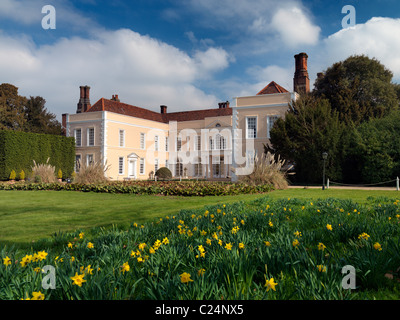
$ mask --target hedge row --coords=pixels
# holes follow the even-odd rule
[[[93,192],[104,193],[121,193],[136,194],[159,195],[194,196],[209,196],[232,195],[242,194],[263,193],[268,192],[273,190],[273,186],[269,185],[250,186],[245,184],[237,183],[212,182],[174,181],[151,182],[147,181],[142,182],[141,181],[128,183],[122,182],[113,182],[105,184],[79,184],[73,183],[67,184],[57,183],[39,184],[35,183],[27,184],[7,184],[9,183],[0,184],[0,190],[51,190],[60,191],[64,190],[69,191]]]
[[[69,137],[45,134],[41,134],[21,132],[5,130],[0,130],[0,180],[8,180],[12,169],[18,174],[22,169],[26,174],[30,174],[34,159],[37,164],[46,162],[49,157],[49,164],[55,167],[56,173],[60,168],[65,176],[70,176],[74,170],[75,150],[75,142],[73,137]]]

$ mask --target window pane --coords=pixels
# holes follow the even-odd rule
[[[257,132],[256,123],[256,117],[251,117],[247,118],[247,138],[252,139],[252,138],[256,138],[256,130]]]
[[[144,174],[145,170],[144,165],[145,167],[144,158],[141,158],[140,161],[140,174]]]
[[[94,128],[89,128],[88,131],[88,146],[94,146]]]
[[[180,137],[178,137],[177,140],[177,151],[181,151],[182,141]]]
[[[268,124],[267,128],[268,132],[267,130],[267,138],[270,138],[270,132],[273,127],[274,124],[279,117],[277,116],[268,116],[267,119],[267,126]]]
[[[145,135],[144,133],[140,133],[140,147],[141,149],[145,149]]]
[[[119,157],[119,174],[123,174],[124,170],[124,159],[123,157]]]
[[[159,146],[158,141],[159,141],[158,136],[157,134],[155,137],[155,151],[158,151],[159,150]]]
[[[81,129],[76,129],[75,132],[75,136],[76,146],[80,147],[81,145]]]
[[[119,133],[119,144],[122,148],[124,145],[124,132],[125,134],[124,130],[120,130]]]
[[[75,172],[79,172],[79,170],[81,163],[81,155],[76,155],[75,158]]]

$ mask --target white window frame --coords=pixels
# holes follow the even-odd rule
[[[118,174],[120,175],[124,175],[125,163],[125,158],[123,157],[119,157],[118,160]]]
[[[82,164],[82,155],[80,154],[76,154],[75,157],[75,164],[74,168],[76,173],[78,173],[80,168],[81,162]],[[79,161],[79,165],[78,162],[78,160]],[[79,160],[78,159],[76,158],[79,158]]]
[[[94,154],[87,154],[86,157],[86,165],[89,166],[90,164],[89,159],[92,158],[92,162],[94,163]]]
[[[195,150],[197,151],[201,151],[201,135],[197,135],[196,138],[196,145]]]
[[[258,120],[257,122],[258,118],[257,116],[247,116],[246,119],[246,139],[253,139],[257,138],[257,130],[258,124],[257,126]],[[250,134],[249,127],[249,120],[252,120],[255,119],[255,127],[253,135],[250,138],[249,135]]]
[[[197,177],[201,177],[203,173],[202,166],[201,157],[197,157],[194,162],[194,175]]]
[[[159,151],[159,136],[157,135],[155,135],[154,140],[154,149],[155,151]]]
[[[95,144],[95,128],[93,127],[89,128],[87,128],[87,146],[94,146]],[[92,138],[94,139],[91,139],[91,131],[92,133],[93,131],[93,135]]]
[[[154,173],[156,173],[159,168],[159,162],[158,158],[155,158],[154,161]]]
[[[146,134],[144,133],[140,133],[140,149],[144,150],[146,147]]]
[[[267,138],[270,139],[270,132],[275,122],[280,118],[279,115],[270,115],[266,117],[267,121]],[[271,119],[273,119],[273,120],[271,124]]]
[[[76,147],[81,147],[82,145],[82,129],[80,128],[78,128],[74,130],[74,135],[75,139]],[[78,139],[78,131],[79,133],[79,140]],[[78,140],[79,142],[78,144]]]
[[[176,151],[181,151],[182,149],[182,139],[181,137],[177,137],[176,147]]]
[[[121,129],[119,131],[119,146],[121,147],[125,147],[125,130]]]
[[[139,163],[139,174],[141,175],[145,175],[145,160],[144,158],[140,158]]]

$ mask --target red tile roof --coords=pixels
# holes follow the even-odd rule
[[[88,110],[85,112],[108,111],[129,116],[155,121],[164,123],[168,123],[170,121],[182,121],[201,120],[210,117],[232,116],[232,109],[228,107],[224,108],[205,109],[201,110],[188,111],[168,113],[161,113],[124,103],[118,101],[101,98]],[[256,95],[281,93],[285,93],[289,91],[272,81]]]
[[[281,93],[285,93],[289,91],[287,90],[278,84],[273,81],[271,81],[268,85],[261,90],[257,95],[270,94]]]
[[[125,115],[160,122],[167,123],[170,121],[182,121],[201,120],[208,117],[215,117],[228,116],[232,115],[232,108],[220,108],[199,110],[179,112],[167,113],[163,114],[139,107],[123,103],[118,101],[102,98],[96,102],[87,112],[104,111],[108,111]]]

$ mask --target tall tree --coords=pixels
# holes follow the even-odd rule
[[[325,71],[322,76],[316,80],[313,94],[320,97],[324,97],[328,99],[333,109],[338,111],[340,120],[348,123],[353,121],[356,125],[371,118],[380,118],[386,115],[391,111],[397,109],[399,105],[399,100],[397,94],[398,87],[392,83],[393,73],[389,70],[377,60],[363,55],[351,56],[345,60],[334,64]]]
[[[25,131],[30,132],[37,133],[41,133],[61,135],[62,133],[62,126],[57,120],[55,115],[47,111],[45,107],[46,100],[40,96],[32,97],[28,100],[24,109],[24,114],[26,121]]]
[[[329,156],[327,166],[327,174],[332,179],[341,179],[340,142],[344,126],[339,120],[339,115],[338,111],[332,109],[328,100],[323,98],[316,97],[310,94],[303,96],[292,103],[292,107],[284,119],[278,119],[271,131],[271,137],[272,151],[270,146],[266,146],[266,151],[271,151],[277,153],[282,157],[295,165],[295,179],[300,182],[317,183],[322,182],[322,168],[323,170],[322,152],[328,152]]]
[[[0,85],[0,129],[23,130],[26,123],[26,119],[24,117],[24,107],[26,103],[27,99],[25,97],[18,95],[18,88],[10,84],[4,83]]]

